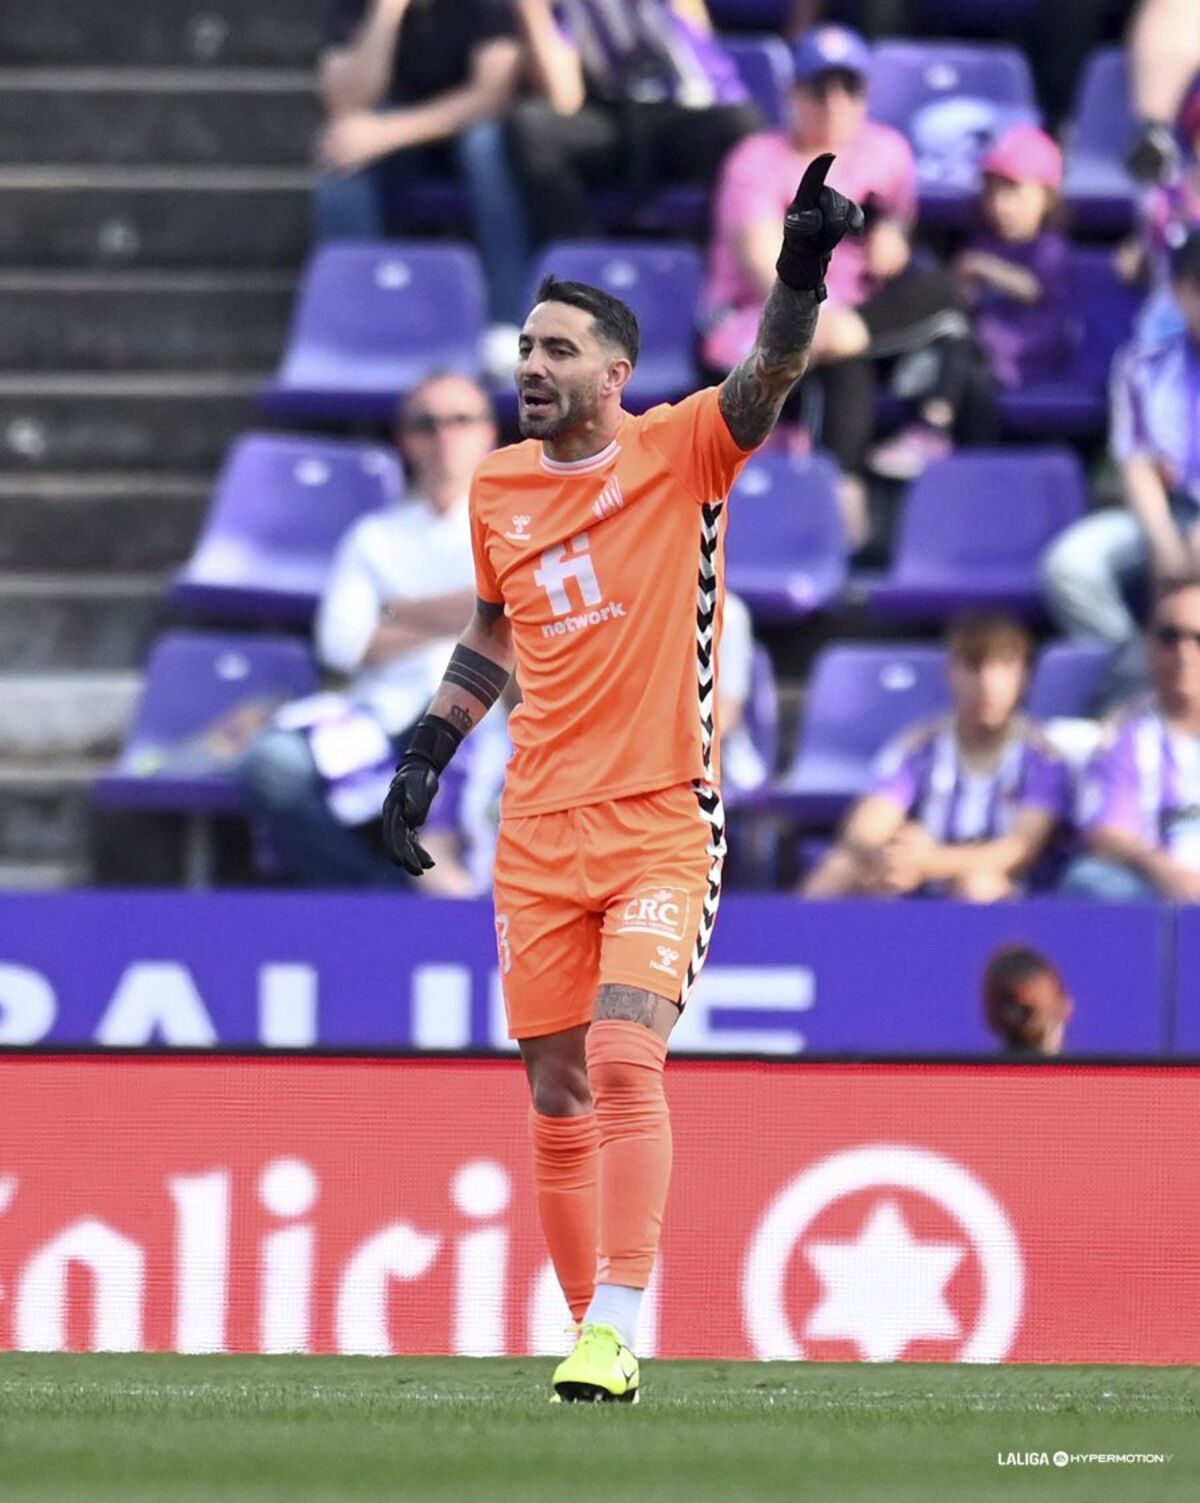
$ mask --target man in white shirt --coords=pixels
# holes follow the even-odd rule
[[[355,827],[375,818],[390,769],[438,684],[475,598],[467,493],[472,472],[498,439],[488,394],[471,377],[443,371],[426,378],[402,403],[396,437],[410,482],[404,499],[356,522],[339,544],[315,624],[315,649],[321,665],[344,680],[342,693],[287,707],[248,753],[240,773],[250,810],[264,826],[272,850],[292,876],[311,886],[394,885],[403,878],[366,831]]]

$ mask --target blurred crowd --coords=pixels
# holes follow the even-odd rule
[[[1075,898],[1200,900],[1200,12],[1193,0],[1071,0],[1025,8],[1020,25],[1038,84],[1043,125],[998,114],[977,144],[978,194],[964,223],[927,234],[913,141],[868,112],[874,41],[919,26],[927,6],[886,0],[840,5],[801,0],[774,8],[789,60],[786,119],[765,122],[724,40],[734,1],[601,0],[332,0],[319,75],[325,110],[313,214],[317,240],[402,238],[413,185],[457,184],[465,194],[487,285],[489,326],[477,371],[434,369],[400,400],[394,439],[408,479],[404,496],[355,524],[338,548],[315,623],[314,649],[331,687],[279,711],[238,769],[265,869],[306,884],[379,886],[401,881],[382,855],[372,822],[388,773],[434,688],[472,600],[467,490],[473,467],[501,438],[491,392],[513,359],[535,256],[546,243],[603,235],[597,204],[614,188],[636,205],[674,183],[701,184],[708,200],[707,272],[695,321],[700,367],[715,381],[746,353],[773,276],[783,212],[809,159],[835,152],[831,182],[865,207],[867,232],[837,251],[811,363],[773,442],[788,455],[832,455],[848,553],[862,566],[880,556],[880,505],[958,449],[1002,442],[1002,399],[1062,374],[1079,339],[1071,313],[1072,224],[1064,202],[1064,141],[1081,62],[1098,41],[1124,39],[1134,118],[1127,162],[1140,187],[1132,231],[1109,248],[1116,273],[1144,299],[1130,339],[1112,366],[1107,441],[1081,449],[1105,502],[1055,536],[1042,559],[1042,612],[1032,627],[1002,610],[973,611],[945,623],[950,709],[879,748],[876,768],[838,831],[791,830],[793,856],[754,880],[815,898],[947,896],[980,903],[1053,890]],[[438,863],[420,890],[454,896],[486,892],[508,739],[500,706],[452,763],[428,839]],[[755,676],[765,657],[745,602],[730,596],[719,668],[726,785],[752,824],[756,795],[780,769],[754,725]],[[1039,639],[1053,633],[1110,647],[1111,665],[1087,723],[1038,725],[1022,708]]]

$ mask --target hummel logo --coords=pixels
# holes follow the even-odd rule
[[[676,964],[680,957],[677,951],[668,946],[656,946],[656,951],[660,960],[651,963],[650,968],[670,974],[675,974]]]
[[[512,519],[513,530],[504,534],[505,538],[512,541],[525,543],[531,541],[528,529],[533,519],[528,515],[514,515]]]
[[[596,516],[601,519],[623,508],[626,502],[617,477],[614,475],[609,478],[593,506],[593,510]]]

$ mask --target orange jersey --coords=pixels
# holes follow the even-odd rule
[[[737,446],[719,409],[717,388],[706,389],[675,405],[661,405],[640,416],[626,414],[612,444],[587,460],[567,464],[550,459],[537,439],[499,449],[480,464],[471,486],[470,509],[478,595],[491,603],[504,602],[511,624],[523,701],[509,720],[515,751],[508,768],[503,805],[505,815],[527,815],[587,805],[719,775],[715,656],[722,618],[724,502],[730,487],[751,454]]]

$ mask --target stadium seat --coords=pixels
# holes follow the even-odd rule
[[[1098,436],[1104,432],[1107,419],[1109,374],[1114,354],[1131,335],[1134,316],[1144,293],[1120,281],[1113,266],[1111,249],[1075,247],[1071,253],[1069,281],[1076,348],[1067,370],[1059,377],[1001,394],[1000,415],[1005,434],[1014,437],[1056,439]]]
[[[229,621],[261,620],[283,624],[307,625],[322,591],[336,543],[355,520],[402,495],[403,483],[397,456],[383,447],[313,438],[248,434],[238,441],[225,460],[203,533],[192,557],[176,577],[171,592],[173,602],[188,613]]]
[[[1129,98],[1128,68],[1124,49],[1116,46],[1099,49],[1088,58],[1077,86],[1068,137],[1063,195],[1070,209],[1072,226],[1090,234],[1120,234],[1130,229],[1138,188],[1124,165],[1124,159],[1136,129]]]
[[[875,48],[870,87],[870,116],[901,131],[912,144],[917,160],[922,220],[942,226],[964,223],[978,190],[978,160],[992,139],[1013,123],[1040,121],[1031,71],[1026,57],[1017,48],[987,43],[885,41]]]
[[[261,403],[268,413],[293,421],[316,419],[385,422],[392,417],[398,396],[416,384],[432,368],[452,368],[472,372],[479,366],[479,343],[485,324],[484,286],[478,256],[473,247],[449,242],[331,245],[318,250],[305,271],[284,357],[276,376],[261,392]]]
[[[778,693],[770,653],[760,642],[754,645],[750,695],[744,710],[744,720],[755,748],[769,772],[775,770],[779,748]]]
[[[870,588],[870,606],[875,613],[894,618],[940,620],[959,609],[988,605],[1035,617],[1042,609],[1038,562],[1047,543],[1086,510],[1086,483],[1077,457],[1066,449],[963,450],[931,466],[911,487],[905,500],[892,572]]]
[[[531,286],[535,287],[549,272],[561,279],[577,279],[599,286],[628,302],[641,323],[641,355],[627,390],[626,405],[638,410],[689,394],[700,383],[695,364],[695,317],[703,271],[701,255],[695,247],[684,243],[601,241],[566,241],[549,244],[540,254]]]
[[[779,35],[767,36],[726,36],[721,40],[736,63],[743,82],[769,129],[785,129],[789,120],[789,98],[794,76],[789,49]]]
[[[726,538],[726,580],[729,588],[745,600],[756,621],[778,623],[799,620],[831,603],[841,594],[847,579],[846,542],[836,489],[837,469],[822,455],[805,460],[769,453],[752,457],[730,495],[730,523]]]
[[[314,692],[318,677],[308,645],[297,639],[179,632],[161,637],[151,651],[142,694],[123,748],[113,769],[98,779],[93,790],[98,803],[111,808],[204,814],[237,812],[241,808],[240,793],[231,771],[245,745],[280,703]]]
[[[819,826],[833,824],[865,787],[875,755],[888,740],[910,725],[950,707],[942,647],[899,644],[832,644],[817,655],[809,681],[806,704],[791,765],[764,802],[773,810]]]
[[[1114,657],[1114,649],[1105,643],[1077,641],[1055,641],[1043,647],[1036,662],[1026,703],[1027,710],[1036,720],[1043,721],[1061,717],[1083,717],[1090,716]]]

